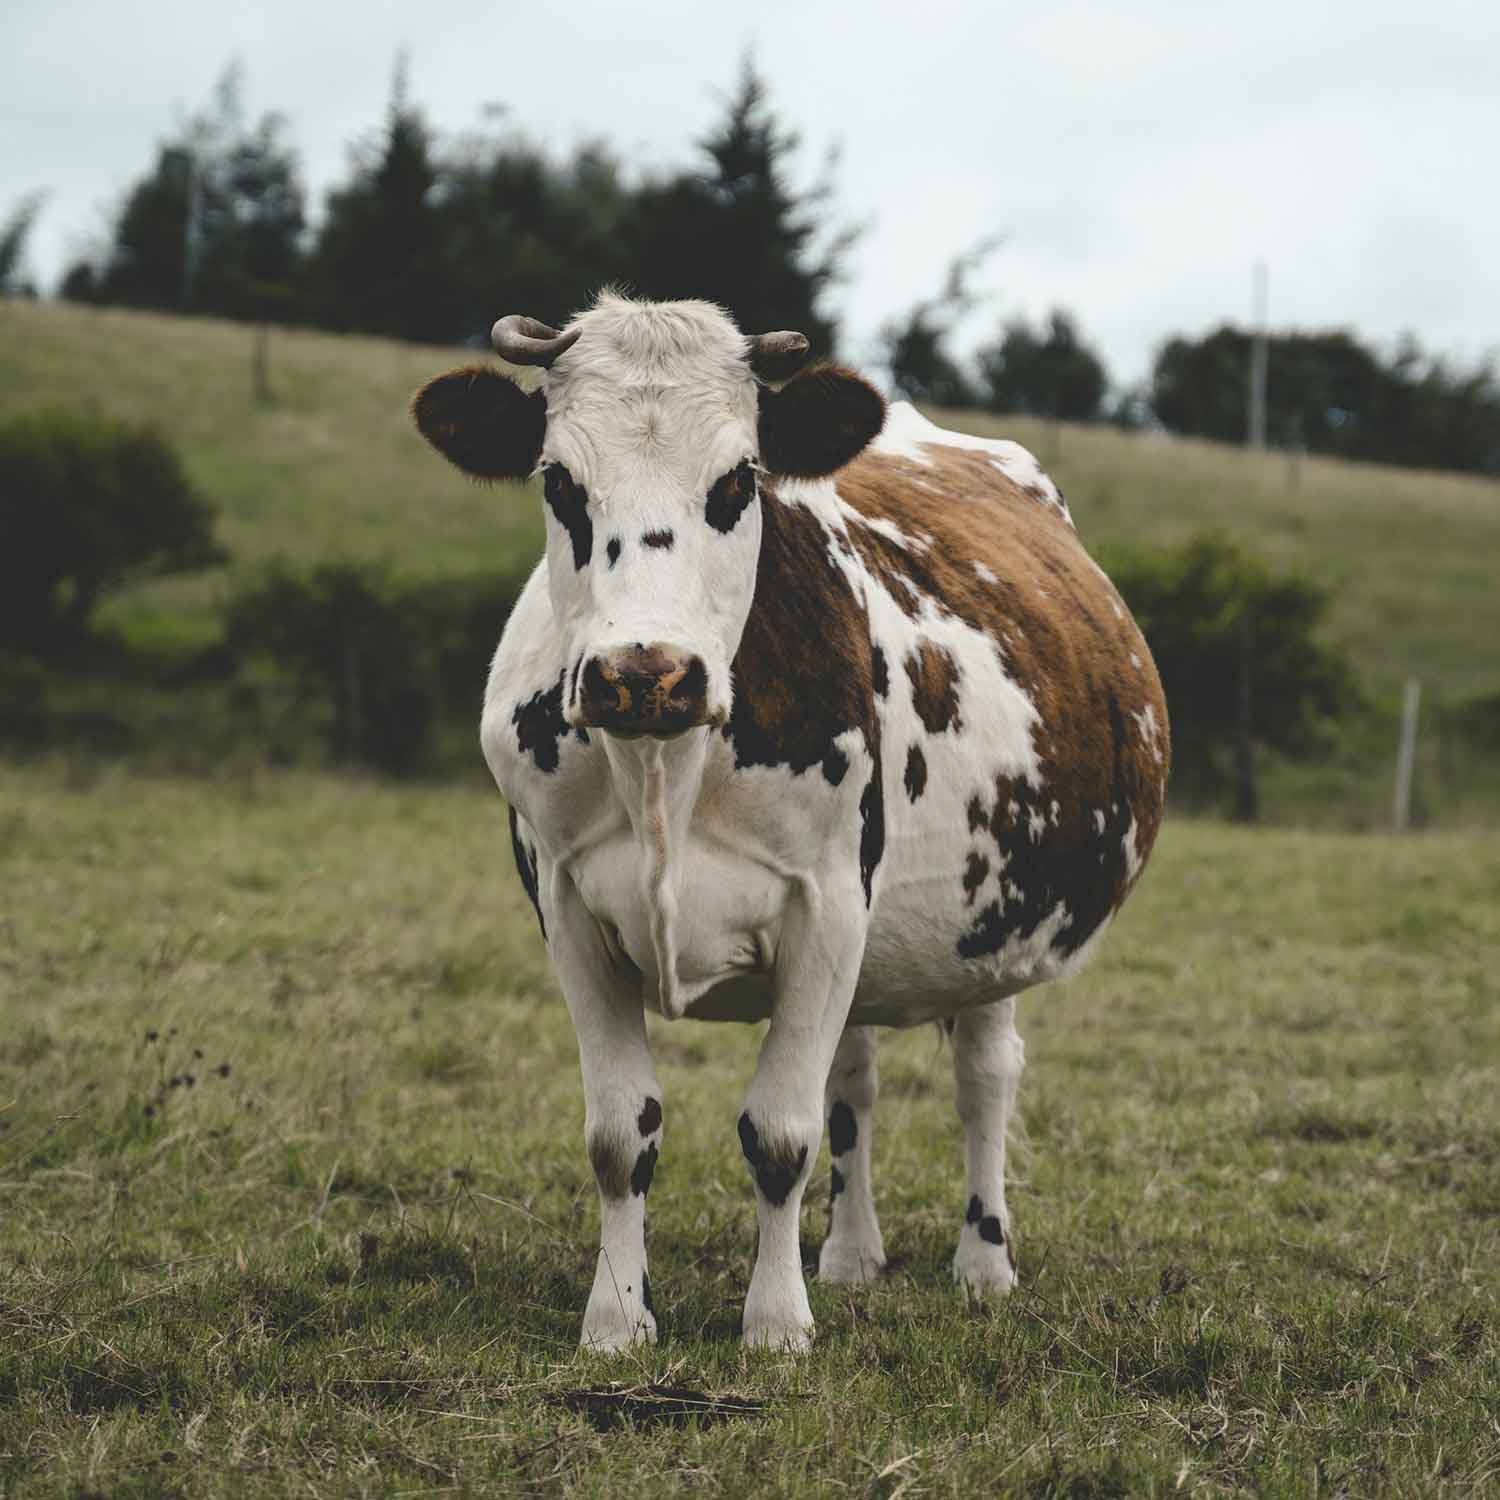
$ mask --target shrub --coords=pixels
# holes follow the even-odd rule
[[[193,491],[172,448],[151,428],[53,410],[0,423],[0,646],[47,656],[84,636],[101,595],[143,576],[204,568],[224,560],[212,537],[213,509]]]
[[[494,576],[400,584],[381,569],[333,563],[301,575],[277,569],[232,602],[228,622],[228,643],[237,654],[262,653],[294,684],[294,711],[305,713],[310,706],[325,725],[329,749],[337,759],[399,773],[418,767],[440,717],[458,710],[476,719],[488,661],[518,590],[512,580]]]
[[[1334,743],[1338,722],[1362,701],[1348,657],[1317,637],[1329,602],[1326,592],[1307,579],[1276,575],[1226,539],[1209,536],[1174,549],[1148,553],[1115,552],[1100,559],[1130,607],[1151,649],[1162,679],[1172,723],[1175,775],[1201,791],[1214,791],[1225,780],[1219,763],[1238,733],[1242,671],[1248,667],[1252,739],[1291,757],[1313,756]]]

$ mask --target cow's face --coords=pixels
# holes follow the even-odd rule
[[[820,475],[852,459],[883,423],[883,402],[869,386],[847,371],[826,367],[795,375],[778,390],[761,382],[776,360],[745,337],[721,311],[703,303],[636,303],[606,295],[535,359],[549,367],[543,385],[529,396],[491,367],[455,371],[430,383],[417,396],[413,411],[422,433],[461,469],[484,478],[518,477],[540,469],[545,503],[549,593],[566,665],[564,712],[569,721],[626,736],[667,736],[728,719],[733,691],[730,668],[754,597],[761,531],[760,481],[765,474]],[[500,337],[501,352],[518,352]]]

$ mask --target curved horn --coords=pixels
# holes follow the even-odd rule
[[[798,331],[779,331],[750,336],[748,340],[748,359],[753,372],[764,381],[777,382],[788,380],[806,361],[810,348],[808,338]]]
[[[501,358],[512,364],[548,367],[579,338],[582,329],[577,328],[561,333],[540,321],[521,315],[508,315],[496,321],[491,332],[492,345]]]

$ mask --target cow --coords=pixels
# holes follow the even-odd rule
[[[1005,1139],[1024,1060],[1014,996],[1084,964],[1141,872],[1162,819],[1169,760],[1167,712],[1150,652],[1120,598],[1080,543],[1063,496],[1021,446],[944,431],[839,365],[810,363],[801,333],[743,334],[723,310],[702,301],[642,302],[605,292],[561,332],[518,314],[500,319],[491,338],[502,360],[539,371],[528,387],[492,365],[474,364],[434,378],[412,401],[417,428],[453,465],[483,480],[542,477],[547,549],[516,603],[494,657],[482,710],[481,747],[508,808],[513,852],[577,1033],[585,1104],[585,1143],[599,1192],[601,1246],[580,1336],[586,1349],[613,1351],[657,1336],[643,1229],[665,1118],[645,1017],[769,1023],[736,1128],[755,1194],[760,1239],[742,1315],[746,1344],[802,1352],[815,1332],[799,1255],[799,1209],[827,1122],[832,1159],[830,1228],[817,1265],[820,1280],[848,1284],[878,1277],[886,1259],[870,1181],[877,1029],[940,1021],[949,1034],[967,1172],[952,1274],[971,1296],[1004,1297],[1017,1271],[1004,1185]]]

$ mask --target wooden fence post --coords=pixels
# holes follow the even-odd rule
[[[1405,685],[1393,807],[1393,828],[1396,833],[1406,833],[1410,825],[1411,787],[1413,777],[1420,690],[1420,682],[1415,678],[1409,678]]]

